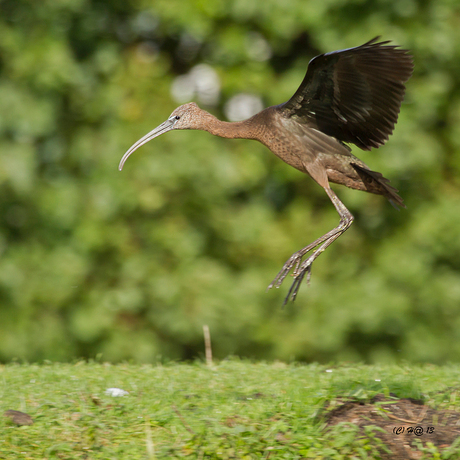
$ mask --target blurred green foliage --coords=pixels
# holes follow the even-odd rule
[[[148,0],[0,0],[0,359],[65,360],[102,354],[105,359],[150,362],[160,358],[190,358],[202,353],[202,324],[209,324],[216,357],[234,354],[268,359],[389,361],[399,359],[442,363],[460,358],[460,5],[454,0]],[[411,50],[416,64],[396,130],[387,145],[374,152],[355,151],[372,169],[382,172],[399,189],[409,209],[396,212],[384,198],[334,186],[357,221],[314,265],[311,287],[303,286],[296,302],[280,309],[291,280],[276,291],[264,291],[290,254],[337,225],[338,215],[325,193],[311,179],[284,164],[257,142],[218,139],[204,132],[177,132],[164,135],[131,156],[122,174],[116,168],[123,153],[137,139],[166,119],[177,104],[170,92],[175,79],[202,62],[215,69],[222,88],[217,106],[205,108],[224,119],[223,105],[238,92],[261,96],[266,106],[285,102],[301,84],[309,59],[319,53],[358,45],[378,35]],[[269,53],[258,58],[257,47],[261,41],[269,45]]]

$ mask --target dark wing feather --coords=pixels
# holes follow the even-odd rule
[[[378,37],[358,47],[327,53],[316,57],[311,60],[304,80],[292,98],[284,104],[278,106],[283,116],[293,117],[299,122],[315,128],[341,141],[353,143],[363,149],[367,150],[384,144],[393,130],[397,119],[405,91],[404,83],[410,78],[413,70],[413,61],[407,50],[400,49],[396,46],[387,45],[388,41],[377,43]]]

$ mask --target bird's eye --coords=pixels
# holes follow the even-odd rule
[[[181,119],[179,118],[181,117],[176,115],[175,118],[177,120]]]

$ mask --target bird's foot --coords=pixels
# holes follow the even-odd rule
[[[298,291],[303,280],[306,274],[307,285],[309,285],[311,277],[311,268],[315,257],[311,256],[300,265],[300,260],[293,272],[294,280],[285,299],[284,298],[283,306],[285,306],[289,300],[295,301]]]
[[[305,254],[305,251],[300,251],[293,254],[284,265],[273,281],[268,287],[267,290],[274,287],[279,288],[282,283],[290,271],[294,267],[292,274],[294,280],[285,299],[284,298],[283,307],[287,304],[289,300],[294,301],[296,297],[301,284],[305,277],[308,285],[310,283],[311,275],[311,267],[318,254],[316,253],[312,254],[309,258],[302,262],[302,258]]]
[[[268,290],[274,287],[279,288],[286,277],[295,264],[293,275],[296,276],[296,273],[300,265],[303,254],[297,252],[292,255],[283,266],[279,273],[278,273],[274,279],[270,284],[267,289]]]
[[[311,268],[313,263],[319,255],[341,235],[349,228],[353,221],[352,215],[329,187],[325,188],[327,193],[341,217],[339,225],[310,244],[292,255],[284,265],[281,270],[269,286],[267,290],[273,287],[279,288],[290,270],[294,267],[293,274],[294,280],[284,301],[283,306],[290,300],[295,300],[302,281],[307,276],[307,283],[309,283],[311,276]],[[302,262],[302,258],[311,251],[314,251],[307,259]]]

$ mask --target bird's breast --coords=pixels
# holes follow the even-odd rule
[[[269,138],[262,141],[262,143],[272,151],[275,155],[288,164],[302,172],[306,172],[304,165],[302,161],[302,156],[300,149],[290,143],[284,136],[280,136],[276,137],[274,136]]]
[[[265,124],[257,139],[272,151],[277,156],[282,160],[291,166],[302,172],[307,173],[305,166],[305,161],[310,157],[312,152],[309,152],[308,146],[305,142],[303,132],[296,132],[296,126],[289,121],[280,117],[273,117],[270,122]]]

